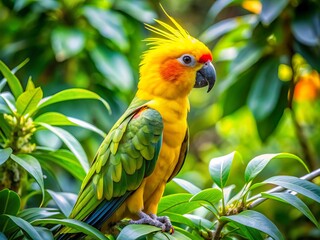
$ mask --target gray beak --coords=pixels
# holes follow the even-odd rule
[[[194,88],[199,88],[203,87],[208,86],[208,88],[207,92],[209,92],[213,87],[215,83],[216,77],[216,72],[214,67],[210,61],[209,61],[205,63],[201,69],[197,71],[196,75],[196,79],[195,83]]]

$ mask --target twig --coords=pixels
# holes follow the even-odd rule
[[[311,180],[319,176],[320,176],[320,168],[308,174],[301,177],[299,178],[301,179],[310,181]],[[265,198],[259,198],[253,202],[246,208],[251,209],[257,206],[266,200],[268,200]],[[266,192],[267,193],[282,192],[286,190],[287,189],[279,186],[278,186]]]

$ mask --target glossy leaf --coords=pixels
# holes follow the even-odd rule
[[[65,149],[60,149],[58,150],[44,150],[38,151],[34,154],[41,164],[43,166],[46,164],[52,165],[53,164],[59,165],[71,174],[77,179],[81,181],[83,180],[86,175],[85,171],[84,170],[81,166],[77,158],[69,151]]]
[[[76,201],[77,197],[77,195],[69,193],[57,192],[52,191],[48,189],[47,190],[47,191],[50,195],[61,211],[65,216],[66,217],[68,217],[70,214]]]
[[[305,45],[313,47],[319,46],[320,44],[320,27],[319,23],[320,19],[320,15],[318,10],[313,10],[307,13],[302,13],[296,16],[292,22],[292,32],[297,40]]]
[[[177,194],[173,194],[162,197],[160,201],[157,214],[160,215],[164,214],[166,212],[170,212],[182,214],[188,213],[195,209],[200,207],[200,204],[197,202],[189,202],[189,201],[192,196],[192,194],[184,193],[181,193]]]
[[[44,123],[55,126],[59,126],[60,125],[65,126],[69,125],[74,126],[79,126],[97,133],[104,138],[106,134],[104,132],[97,128],[93,125],[84,121],[75,118],[69,117],[68,117],[60,113],[54,112],[47,112],[37,117],[34,121],[36,123]]]
[[[206,204],[214,205],[219,202],[222,198],[222,193],[220,189],[213,188],[209,188],[201,191],[192,197],[191,198],[189,201],[192,202],[196,201],[201,202],[208,203]]]
[[[208,229],[212,229],[214,227],[214,223],[210,221],[204,217],[198,216],[199,215],[189,214],[184,214],[185,218],[186,217],[193,222],[196,226],[200,226]]]
[[[59,27],[52,30],[51,35],[51,43],[55,54],[56,60],[60,62],[65,60],[77,54],[84,48],[85,44],[85,35],[79,29],[63,27]]]
[[[192,194],[196,194],[200,192],[201,190],[201,189],[194,185],[190,182],[183,179],[178,178],[174,178],[173,181],[179,185],[179,186],[183,188],[187,191]]]
[[[231,165],[234,159],[238,159],[241,158],[240,154],[236,152],[233,152],[229,154],[221,157],[215,158],[214,158],[210,161],[209,168],[210,175],[214,182],[216,184],[221,188],[223,188],[226,184],[230,173],[231,167]]]
[[[15,98],[17,99],[23,91],[23,89],[20,82],[17,77],[13,74],[7,66],[0,60],[0,70],[5,78],[6,78],[8,84]]]
[[[43,198],[44,196],[44,182],[42,170],[40,165],[37,159],[30,155],[25,154],[21,154],[17,155],[11,154],[11,159],[17,163],[29,173],[36,181],[39,185],[42,193]]]
[[[115,4],[115,8],[120,10],[126,13],[136,19],[144,23],[152,23],[153,19],[155,19],[156,15],[152,9],[152,7],[150,3],[146,1],[135,1],[135,2],[128,0],[123,0],[121,1],[116,1]]]
[[[289,1],[287,0],[262,0],[262,9],[260,15],[261,21],[266,25],[268,25],[276,19],[282,11],[287,5]]]
[[[282,158],[288,159],[292,159],[297,161],[303,165],[306,170],[308,170],[308,168],[301,158],[289,153],[279,153],[277,154],[266,154],[260,155],[252,159],[248,164],[245,170],[245,180],[247,183],[253,180],[267,165],[271,160],[278,159],[284,159]]]
[[[276,226],[266,217],[262,214],[258,212],[251,210],[247,210],[235,215],[227,216],[223,216],[222,215],[221,220],[226,221],[231,221],[236,223],[239,224],[256,229],[267,234],[275,240],[284,240],[283,236]]]
[[[291,205],[297,209],[314,223],[316,227],[320,228],[320,225],[317,220],[312,213],[305,203],[300,199],[296,196],[287,192],[278,192],[280,193],[274,192],[276,193],[261,193],[262,197],[272,199],[286,203]]]
[[[260,59],[263,55],[265,51],[265,46],[256,44],[257,43],[248,42],[248,44],[240,50],[236,58],[231,62],[230,69],[233,73],[238,74],[248,69]]]
[[[30,113],[34,112],[43,96],[43,93],[40,87],[23,92],[18,98],[16,102],[17,112],[20,116]]]
[[[128,51],[129,45],[124,29],[120,15],[115,12],[110,11],[103,9],[98,8],[89,6],[85,6],[83,10],[84,15],[93,27],[98,30],[101,35],[106,38],[110,40],[123,51]]]
[[[276,105],[271,113],[263,119],[259,120],[260,119],[256,119],[256,123],[259,136],[262,141],[266,141],[266,140],[275,130],[278,125],[287,106],[288,100],[288,93],[289,85],[284,83],[283,82],[281,89],[281,91],[279,95],[279,99],[277,101]]]
[[[253,114],[256,120],[260,120],[265,118],[270,115],[277,105],[277,101],[278,101],[281,90],[282,81],[280,81],[278,77],[278,73],[279,59],[271,59],[264,62],[257,71],[256,77],[250,90],[248,97],[248,105]]]
[[[96,93],[89,91],[85,89],[75,88],[72,89],[69,89],[63,90],[51,96],[44,98],[40,103],[38,107],[38,109],[42,108],[49,105],[59,102],[71,100],[82,99],[95,99],[101,101],[110,112],[110,108],[108,103]]]
[[[162,230],[161,229],[157,227],[149,225],[143,225],[135,224],[131,224],[122,229],[122,230],[119,235],[118,234],[117,240],[138,239],[141,237],[151,233],[157,232]]]
[[[262,182],[265,183],[274,184],[283,187],[301,194],[307,197],[312,199],[317,202],[320,203],[320,186],[306,180],[291,176],[274,176]]]
[[[0,166],[6,162],[9,158],[12,152],[12,149],[10,148],[6,148],[4,149],[0,149]]]
[[[20,206],[20,199],[18,195],[18,194],[11,190],[7,189],[4,189],[0,191],[0,199],[2,204],[0,204],[0,214],[4,214],[15,215],[18,213]],[[0,230],[2,231],[4,226],[5,225],[0,225]]]
[[[96,67],[103,75],[107,79],[115,86],[120,89],[127,90],[131,89],[133,82],[133,78],[130,66],[127,60],[124,55],[116,51],[112,51],[104,46],[100,45],[90,51],[90,55]]]
[[[43,123],[38,123],[58,136],[67,146],[73,153],[76,156],[85,172],[87,173],[89,169],[89,163],[86,154],[81,145],[77,140],[75,137],[74,137],[68,132],[66,130]]]
[[[21,218],[15,216],[9,215],[5,215],[9,218],[18,226],[20,227],[20,228],[29,239],[38,240],[42,240],[42,238],[34,227],[28,222]]]
[[[226,19],[218,22],[212,25],[205,31],[200,35],[199,39],[204,42],[207,43],[215,40],[233,30],[244,24],[250,25],[254,25],[255,24],[257,20],[257,16],[255,15],[250,15],[252,14],[233,18]],[[250,58],[250,55],[246,56]]]
[[[170,221],[173,222],[180,224],[181,224],[194,228],[196,228],[196,226],[193,221],[192,221],[187,217],[184,215],[177,213],[166,212],[165,215],[165,216],[169,217]]]
[[[17,216],[29,222],[31,222],[37,219],[41,219],[53,217],[61,217],[62,219],[63,215],[57,210],[59,209],[51,208],[27,208],[20,211]]]
[[[60,224],[71,228],[77,231],[77,232],[81,232],[93,238],[94,239],[103,240],[107,240],[107,238],[98,230],[90,225],[78,220],[72,219],[53,219],[49,218],[47,219],[41,219],[35,220],[31,223],[34,225],[49,224]]]
[[[8,113],[14,113],[16,109],[15,104],[14,98],[10,93],[6,92],[0,94],[0,102],[2,106],[3,112]]]
[[[214,20],[221,11],[227,7],[233,4],[241,3],[243,1],[239,0],[226,0],[222,1],[215,1],[212,5],[208,12],[208,14],[207,18],[210,19]]]

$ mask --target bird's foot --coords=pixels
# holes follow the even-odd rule
[[[139,220],[130,220],[129,224],[146,224],[158,227],[164,232],[168,232],[171,234],[175,233],[174,232],[174,229],[168,217],[164,216],[159,217],[154,214],[151,214],[149,215],[141,211],[138,214],[140,218]]]

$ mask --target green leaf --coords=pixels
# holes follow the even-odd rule
[[[115,8],[120,10],[126,13],[139,21],[143,22],[144,23],[152,23],[153,19],[157,18],[156,17],[156,14],[155,14],[151,5],[148,1],[135,1],[135,2],[128,0],[121,0],[123,1],[118,1],[114,2]]]
[[[90,55],[96,67],[103,75],[107,79],[115,86],[120,89],[128,90],[132,89],[133,81],[133,77],[131,69],[128,61],[123,54],[116,51],[112,51],[104,46],[103,45],[99,45],[90,51]]]
[[[0,165],[1,165],[6,162],[9,158],[12,152],[12,149],[10,148],[6,148],[4,149],[0,149]]]
[[[260,15],[261,20],[263,24],[268,25],[276,19],[287,5],[289,1],[287,0],[262,0],[262,9]]]
[[[54,28],[51,32],[51,41],[52,47],[54,51],[56,59],[59,63],[81,52],[85,45],[85,36],[81,30],[77,29],[68,27],[64,27],[60,26],[56,28]]]
[[[8,113],[14,113],[16,109],[15,104],[15,102],[13,97],[9,92],[5,92],[1,94],[0,95],[0,101],[3,111],[3,112]]]
[[[183,179],[177,178],[175,178],[172,180],[187,191],[192,194],[196,194],[202,190],[190,182]]]
[[[300,199],[296,196],[287,192],[281,192],[277,193],[261,193],[262,197],[265,198],[273,199],[279,201],[290,204],[291,205],[296,208],[303,214],[313,222],[317,228],[320,228],[320,225],[317,220],[312,213],[305,203]]]
[[[180,224],[182,224],[192,228],[196,228],[196,226],[194,222],[192,221],[187,217],[178,213],[165,212],[167,213],[163,214],[168,217],[169,217],[170,221],[173,222]]]
[[[256,77],[250,90],[248,97],[248,105],[253,114],[256,120],[260,120],[266,118],[273,111],[277,104],[281,91],[281,85],[284,83],[278,79],[278,73],[279,59],[271,59],[261,63],[260,68],[255,70],[257,71]]]
[[[203,217],[197,215],[189,214],[185,214],[182,216],[184,216],[193,222],[196,226],[203,227],[208,229],[212,229],[214,227],[214,223]]]
[[[256,44],[257,43],[248,42],[239,52],[237,56],[231,63],[230,67],[230,71],[234,74],[238,74],[248,69],[260,59],[263,55],[265,51],[265,46]]]
[[[225,89],[222,90],[222,98],[221,96],[222,102],[223,116],[225,116],[230,115],[243,106],[246,105],[246,101],[247,101],[246,97],[239,97],[239,93],[240,91],[243,96],[248,96],[249,91],[253,81],[255,72],[254,69],[256,65],[253,65],[252,67],[236,76],[235,75],[236,81],[234,81],[229,84],[225,84]]]
[[[44,200],[44,182],[42,170],[40,165],[37,159],[30,155],[25,154],[21,154],[17,155],[11,154],[11,159],[17,163],[29,173],[36,181],[39,184],[42,194]]]
[[[81,145],[77,140],[75,137],[74,137],[68,132],[66,130],[43,123],[38,123],[58,136],[67,146],[71,151],[76,156],[85,172],[87,173],[89,169],[89,163],[86,154]]]
[[[320,20],[320,16],[318,10],[316,10],[312,12],[308,11],[308,13],[301,13],[299,14],[293,19],[292,24],[292,32],[296,39],[303,44],[308,46],[315,47],[320,45],[320,32],[316,30],[320,27],[316,25],[318,20]]]
[[[267,234],[275,240],[284,240],[283,236],[276,226],[266,217],[262,214],[258,212],[251,210],[247,210],[242,212],[237,215],[227,216],[222,216],[221,219],[223,221],[231,221],[240,224],[244,225],[244,226],[253,228],[263,232]]]
[[[96,93],[83,89],[78,88],[75,88],[71,89],[67,89],[59,92],[51,96],[44,98],[40,103],[38,107],[38,109],[42,108],[49,105],[59,102],[70,100],[83,99],[93,99],[100,100],[109,111],[110,111],[110,107],[108,103]]]
[[[6,214],[15,215],[18,213],[20,206],[20,199],[17,193],[8,189],[4,189],[0,191],[0,198],[1,202],[0,207],[0,215],[2,214]],[[2,232],[3,228],[3,225],[0,225],[0,229]]]
[[[209,168],[210,175],[216,185],[217,184],[221,189],[225,186],[229,176],[232,162],[235,159],[241,159],[241,155],[235,151],[227,155],[221,157],[215,158],[214,158],[210,161]]]
[[[79,126],[97,133],[98,134],[103,137],[107,136],[106,135],[105,133],[91,124],[81,120],[63,115],[63,114],[55,112],[47,112],[37,117],[34,121],[34,123],[45,123],[51,125],[57,126],[61,125],[68,126],[66,125],[75,126]]]
[[[217,203],[222,199],[222,193],[220,189],[213,188],[209,188],[201,191],[192,197],[189,201],[192,202],[196,201],[200,202],[204,202],[209,204],[213,206]]]
[[[307,197],[312,199],[317,202],[320,203],[320,186],[317,185],[306,180],[291,176],[274,176],[262,182],[265,183],[274,184],[283,187],[301,194]]]
[[[119,235],[118,234],[117,240],[139,239],[141,237],[151,233],[161,231],[160,228],[153,226],[149,225],[145,225],[131,224],[122,229],[122,230]]]
[[[245,179],[246,183],[247,183],[253,180],[267,165],[271,160],[278,159],[283,159],[283,158],[296,160],[302,164],[308,172],[308,168],[306,165],[303,160],[293,154],[287,153],[279,153],[277,154],[266,154],[260,155],[252,159],[248,164],[245,170]]]
[[[0,60],[0,70],[4,76],[7,80],[9,86],[13,94],[16,99],[18,98],[21,93],[22,95],[23,89],[20,82],[17,77],[13,74],[7,66]]]
[[[35,86],[33,82],[31,77],[29,77],[26,88],[26,91],[30,91],[35,89]]]
[[[59,209],[51,208],[27,208],[20,211],[17,216],[21,218],[22,218],[28,222],[35,221],[33,220],[40,219],[54,217],[61,217],[62,219],[63,215],[57,210]]]
[[[253,14],[248,14],[250,15],[240,16],[223,20],[220,21],[214,24],[201,34],[199,38],[202,42],[207,43],[215,40],[231,31],[232,31],[240,26],[245,25],[254,25],[257,21],[257,16]],[[247,55],[247,59],[248,58],[252,57],[249,55]]]
[[[261,232],[256,229],[249,227],[243,225],[235,222],[231,223],[229,225],[236,229],[238,229],[237,233],[245,239],[252,240],[263,240],[266,238],[263,238]]]
[[[178,194],[174,194],[165,196],[161,198],[158,208],[158,215],[162,215],[166,212],[170,212],[182,214],[188,213],[201,206],[198,202],[189,202],[189,201],[192,196],[192,194],[184,193],[180,193]]]
[[[100,231],[88,224],[84,222],[78,220],[72,219],[52,219],[48,218],[46,219],[39,219],[32,222],[33,225],[48,224],[60,224],[71,228],[77,231],[77,232],[81,232],[93,238],[93,239],[106,240],[108,239],[100,232]]]
[[[47,191],[50,195],[61,211],[65,216],[66,217],[68,217],[70,214],[76,201],[77,197],[77,195],[69,193],[59,192],[55,192],[48,189],[47,190]]]
[[[112,41],[112,43],[119,47],[120,50],[126,52],[129,48],[129,43],[125,31],[124,32],[125,27],[123,26],[122,19],[120,15],[114,11],[111,11],[94,7],[85,6],[83,10],[84,15],[92,26],[97,29],[102,36]]]
[[[33,153],[36,158],[40,161],[42,167],[43,166],[48,163],[51,167],[53,165],[51,164],[56,164],[62,167],[76,178],[82,181],[86,175],[85,171],[84,170],[81,166],[77,158],[69,151],[65,149],[53,150],[46,150],[42,149],[38,151],[36,152],[38,153]]]
[[[7,240],[7,237],[3,234],[5,233],[0,232],[0,240]]]
[[[271,113],[263,119],[259,120],[260,119],[256,119],[256,123],[259,136],[262,141],[265,141],[275,130],[279,123],[281,119],[285,109],[287,109],[289,84],[283,83],[281,87],[281,91],[278,99],[276,105]]]
[[[29,114],[34,112],[43,96],[43,93],[40,87],[33,89],[23,92],[18,98],[16,102],[17,112],[20,116],[24,115],[29,113]]]
[[[21,218],[15,216],[9,215],[5,215],[9,218],[18,226],[19,226],[22,231],[26,234],[29,239],[36,240],[42,240],[42,238],[33,226],[28,222]]]
[[[208,12],[207,18],[213,21],[218,15],[224,9],[230,5],[235,4],[241,3],[243,1],[241,0],[225,0],[223,1],[215,1],[212,5]]]

